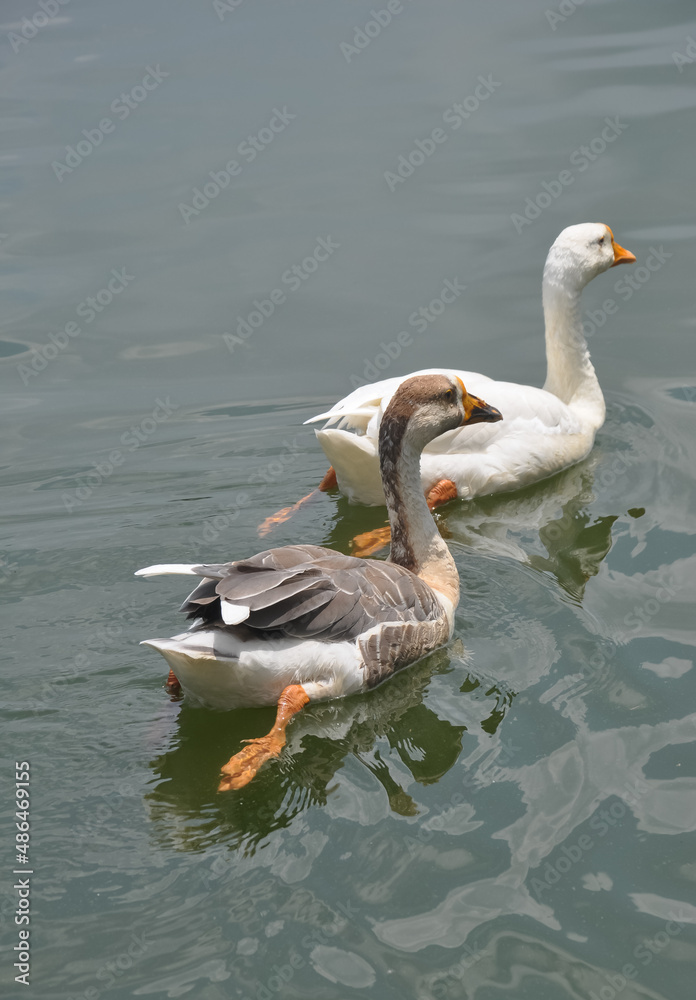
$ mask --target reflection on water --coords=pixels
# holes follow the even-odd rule
[[[559,928],[561,917],[568,928],[567,899],[556,887],[565,875],[565,889],[580,880],[587,863],[608,838],[609,843],[618,826],[634,825],[636,830],[668,836],[696,831],[696,779],[689,777],[657,781],[646,778],[644,769],[651,757],[667,746],[692,743],[696,735],[696,720],[685,719],[652,727],[628,727],[595,732],[584,722],[584,708],[571,699],[566,702],[566,712],[575,724],[576,735],[543,760],[530,765],[503,767],[497,780],[512,783],[524,806],[523,815],[511,825],[496,832],[494,837],[509,842],[510,864],[504,878],[469,881],[465,888],[455,889],[434,910],[411,917],[383,922],[375,930],[381,940],[409,952],[435,943],[449,947],[463,945],[471,931],[501,913],[533,914],[548,926]],[[676,898],[644,902],[641,908],[662,917],[672,912],[693,924],[696,914],[688,887],[676,888]],[[640,863],[640,837],[633,845],[635,861]],[[553,852],[567,841],[570,845],[565,852]]]
[[[596,575],[612,544],[611,529],[617,518],[615,514],[598,517],[590,512],[596,498],[593,488],[598,461],[597,456],[591,456],[584,462],[532,487],[499,497],[481,498],[462,505],[446,518],[446,529],[449,535],[474,549],[506,556],[526,563],[540,571],[552,574],[566,593],[580,604],[588,581]]]
[[[335,786],[335,777],[351,754],[382,789],[390,810],[401,816],[418,816],[421,810],[411,794],[404,789],[404,769],[421,787],[437,782],[455,765],[461,755],[463,733],[469,733],[474,742],[491,751],[490,743],[515,695],[496,684],[483,683],[473,674],[466,674],[466,655],[455,646],[437,651],[368,694],[309,706],[294,719],[288,731],[288,744],[279,760],[268,765],[245,789],[231,795],[215,793],[219,768],[244,739],[266,732],[274,710],[243,710],[221,713],[181,705],[175,746],[150,764],[159,783],[147,797],[150,812],[165,842],[172,839],[179,849],[198,850],[218,840],[222,828],[232,844],[252,853],[274,830],[287,827],[298,814],[312,806],[325,805]],[[454,724],[423,702],[424,695],[434,678],[456,672],[464,674],[460,689],[467,703],[461,723]]]
[[[593,488],[599,457],[592,455],[582,463],[566,470],[545,481],[512,493],[453,502],[443,506],[435,515],[443,536],[476,552],[511,558],[526,563],[540,571],[552,574],[570,597],[581,604],[587,581],[596,575],[612,544],[611,529],[619,514],[599,516],[590,512],[596,498]],[[336,495],[336,517],[324,545],[349,552],[352,538],[360,531],[386,523],[385,509],[356,507]],[[377,557],[387,557],[386,547]]]

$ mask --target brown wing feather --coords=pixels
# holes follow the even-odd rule
[[[432,621],[442,618],[442,609],[433,591],[412,572],[394,564],[354,558],[318,546],[300,545],[267,550],[249,559],[222,565],[202,565],[196,568],[205,578],[187,599],[181,609],[190,617],[201,618],[205,625],[222,626],[220,599],[250,608],[244,627],[301,638],[311,638],[334,641],[354,639],[379,623],[402,623]]]

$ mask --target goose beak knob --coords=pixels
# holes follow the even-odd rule
[[[614,260],[611,267],[624,263],[632,263],[636,261],[635,255],[622,247],[612,240],[612,245],[614,252]]]
[[[462,421],[462,425],[468,425],[483,422],[496,422],[502,420],[503,416],[498,409],[488,404],[484,400],[467,393],[463,399],[464,417]]]

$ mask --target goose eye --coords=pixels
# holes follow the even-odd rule
[[[598,239],[598,243],[601,247],[603,245],[605,241],[605,237],[603,235],[602,237]]]
[[[445,392],[445,399],[448,401],[452,401],[454,397],[454,393],[452,389],[450,389]]]

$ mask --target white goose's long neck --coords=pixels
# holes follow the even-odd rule
[[[391,529],[391,552],[390,561],[408,568],[450,601],[455,608],[459,599],[459,578],[455,563],[447,545],[440,535],[422,490],[420,472],[420,454],[422,449],[404,434],[399,441],[397,432],[397,440],[387,438],[380,450],[381,466],[383,482]]]
[[[580,299],[583,285],[569,279],[550,259],[545,268],[543,284],[543,299],[547,363],[547,378],[543,387],[574,409],[596,429],[604,420],[605,406],[603,397],[590,356],[582,325]]]

